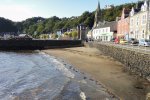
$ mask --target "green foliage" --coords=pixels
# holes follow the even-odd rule
[[[44,32],[44,25],[43,24],[39,24],[37,28],[37,33],[40,34]]]
[[[108,9],[102,10],[103,14],[103,16],[104,20],[108,21],[112,21],[116,20],[116,17],[120,17],[122,12],[123,7],[124,8],[129,9],[133,9],[131,8],[135,6],[135,3],[129,3],[127,4],[121,5],[114,7],[110,9]]]
[[[0,32],[17,32],[18,31],[16,26],[14,25],[16,24],[11,21],[7,19],[1,18],[0,16]]]
[[[49,39],[49,34],[42,34],[41,36],[40,34],[40,39]]]
[[[34,35],[32,34],[35,33],[37,29],[37,25],[31,25],[28,30],[28,32],[30,35]]]
[[[68,37],[72,37],[72,33],[67,34],[70,36]]]
[[[66,32],[65,31],[64,35],[68,36],[68,33]]]
[[[58,35],[56,34],[52,34],[52,38],[55,39],[59,38],[58,37]]]
[[[73,31],[72,34],[72,36],[74,39],[77,38],[78,34],[76,31]]]

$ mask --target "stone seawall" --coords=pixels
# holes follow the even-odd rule
[[[117,60],[123,64],[125,65],[125,69],[126,69],[138,75],[143,77],[144,78],[148,79],[150,82],[150,54],[141,53],[136,51],[130,50],[124,48],[120,48],[115,46],[107,45],[95,43],[89,43],[89,47],[94,47],[98,49],[103,53],[108,56],[110,56]]]

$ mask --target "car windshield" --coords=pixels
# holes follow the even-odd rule
[[[146,39],[145,42],[150,42],[150,40]]]
[[[130,39],[128,39],[132,41],[136,39],[132,38]]]

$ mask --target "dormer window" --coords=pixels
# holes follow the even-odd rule
[[[148,6],[146,0],[145,2],[141,7],[141,11],[147,11]]]
[[[141,11],[145,11],[144,6],[143,4],[141,7]]]
[[[134,14],[134,9],[133,7],[130,13],[130,16],[133,16]]]

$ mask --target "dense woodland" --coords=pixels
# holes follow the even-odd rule
[[[54,16],[50,18],[47,18],[37,17],[26,19],[25,21],[19,22],[13,22],[7,19],[1,18],[0,19],[0,32],[18,32],[18,31],[22,33],[26,33],[32,35],[34,37],[39,36],[41,34],[53,33],[60,29],[65,28],[63,29],[70,28],[76,28],[77,26],[78,25],[82,23],[85,24],[90,30],[93,26],[94,22],[94,17],[95,11],[93,12],[85,11],[81,16],[75,17],[65,18],[61,18]],[[116,20],[116,17],[121,16],[121,14],[123,7],[130,9],[134,6],[135,8],[135,3],[129,3],[127,4],[116,6],[110,9],[102,9],[103,20],[110,21]]]

